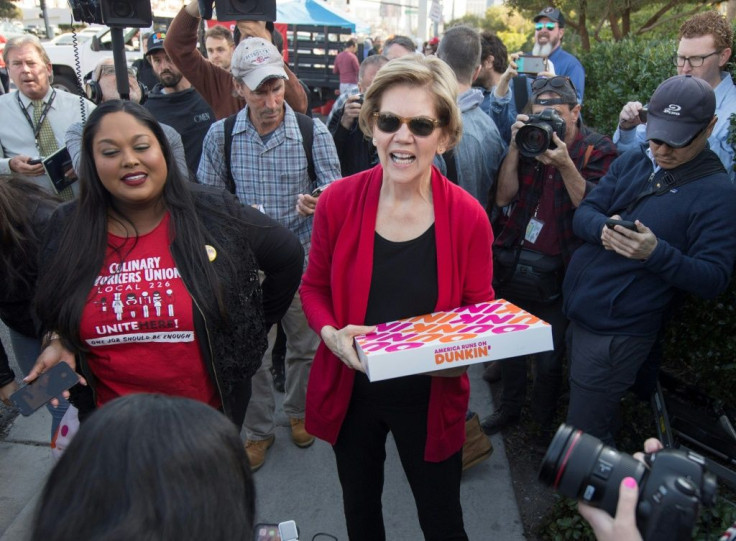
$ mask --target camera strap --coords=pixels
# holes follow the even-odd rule
[[[721,172],[725,172],[722,162],[710,149],[705,149],[692,160],[671,170],[660,169],[649,176],[644,188],[637,196],[623,211],[630,215],[635,207],[643,200],[651,196],[659,196],[676,189],[693,181]],[[622,210],[618,210],[610,214],[620,214]]]
[[[302,137],[302,144],[307,161],[308,177],[315,187],[317,180],[313,156],[313,140],[314,120],[310,117],[301,113],[294,111],[300,133]],[[228,191],[234,194],[236,193],[236,187],[232,171],[232,133],[238,113],[226,117],[224,124],[224,154],[226,166],[226,177],[225,181]]]

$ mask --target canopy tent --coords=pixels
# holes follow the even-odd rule
[[[358,30],[367,29],[364,24],[352,20],[345,14],[339,10],[319,0],[281,0],[277,2],[277,23],[289,25],[295,24],[312,25],[335,26],[348,27],[354,33]]]

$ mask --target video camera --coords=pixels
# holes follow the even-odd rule
[[[200,13],[203,19],[211,19],[213,15],[213,7],[215,8],[218,20],[223,21],[242,20],[265,21],[275,22],[276,18],[276,4],[275,0],[199,0],[199,5]]]
[[[540,113],[530,115],[528,121],[517,132],[515,141],[521,155],[526,157],[533,158],[551,148],[556,148],[552,135],[555,132],[561,140],[565,140],[566,126],[564,119],[561,118],[556,110],[551,108],[546,108]]]
[[[706,470],[704,458],[695,453],[668,448],[646,456],[644,463],[603,444],[596,438],[564,424],[559,428],[548,449],[540,467],[539,478],[542,482],[570,498],[578,499],[606,511],[613,517],[616,512],[620,482],[627,477],[634,477],[640,489],[637,507],[637,526],[645,541],[665,540],[670,541],[690,541],[701,504],[709,507],[714,504],[717,486],[715,476]]]
[[[152,26],[152,13],[150,0],[68,0],[75,21],[90,24],[100,24],[110,26],[145,28]]]

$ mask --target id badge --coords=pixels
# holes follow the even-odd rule
[[[532,217],[529,222],[526,229],[524,240],[532,244],[534,244],[538,238],[545,223],[535,217]]]

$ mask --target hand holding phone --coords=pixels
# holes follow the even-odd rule
[[[65,362],[61,362],[46,371],[31,383],[23,387],[11,395],[10,399],[20,411],[23,416],[29,416],[39,408],[54,398],[59,396],[78,382],[79,382],[79,375]]]
[[[43,159],[44,158],[38,157],[36,158],[32,158],[27,161],[27,164],[30,165],[37,165],[42,163]]]
[[[544,57],[540,56],[522,54],[516,61],[517,67],[517,71],[524,74],[535,75],[546,70],[546,63]]]
[[[611,218],[608,218],[605,223],[606,227],[610,229],[614,229],[614,226],[619,225],[634,232],[638,232],[635,222],[631,221],[624,220]]]

